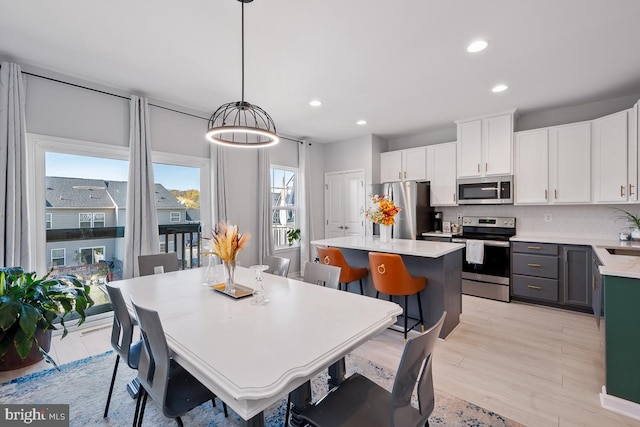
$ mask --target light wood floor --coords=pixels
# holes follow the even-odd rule
[[[640,427],[640,422],[600,408],[598,394],[604,381],[602,332],[597,330],[593,316],[519,303],[505,303],[467,296],[463,296],[463,312],[461,323],[446,341],[439,340],[434,359],[434,381],[437,388],[529,426],[588,427],[631,426]],[[64,340],[54,336],[52,355],[61,364],[101,353],[110,349],[110,322],[102,325],[70,333]],[[356,350],[359,355],[396,370],[402,350],[402,334],[392,331],[387,331]],[[9,372],[0,372],[0,382],[51,367],[44,362],[28,368]]]

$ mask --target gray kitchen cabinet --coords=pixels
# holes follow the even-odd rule
[[[564,245],[562,248],[562,257],[564,265],[562,278],[564,295],[563,304],[590,307],[592,302],[592,278],[591,274],[592,258],[592,249],[588,246],[574,246]]]
[[[592,260],[592,307],[594,315],[598,329],[600,328],[600,322],[602,314],[603,304],[603,280],[598,268],[601,264],[598,258],[595,253],[593,253]]]

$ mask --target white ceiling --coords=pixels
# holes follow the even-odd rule
[[[245,99],[269,111],[279,131],[323,142],[340,140],[373,133],[392,138],[450,125],[453,120],[516,108],[523,112],[574,104],[640,92],[640,0],[257,0],[245,5],[246,45]],[[128,0],[0,0],[0,55],[20,63],[33,65],[210,113],[222,103],[240,100],[240,3],[235,0]],[[491,43],[484,52],[473,55],[465,51],[468,42],[483,37]],[[501,81],[511,88],[502,94],[492,94],[490,88]],[[324,106],[314,109],[307,104],[313,97],[322,100]],[[354,125],[359,118],[368,120],[367,126]]]

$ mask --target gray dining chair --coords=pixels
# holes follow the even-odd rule
[[[142,255],[138,256],[138,261],[140,276],[144,276],[175,271],[178,271],[178,262],[177,255],[174,251],[169,253],[164,253],[149,255]]]
[[[106,288],[113,310],[113,321],[111,337],[111,344],[116,354],[116,358],[106,404],[103,417],[107,417],[120,359],[122,358],[131,369],[137,370],[138,366],[142,342],[141,339],[132,344],[134,329],[134,325],[138,322],[130,315],[120,289],[107,283]],[[130,383],[127,387],[131,390],[133,397],[137,391],[137,380],[136,383]]]
[[[270,267],[264,272],[280,276],[287,277],[289,269],[290,263],[290,259],[276,256],[265,256],[262,262]]]
[[[331,390],[326,396],[313,405],[305,409],[299,414],[299,418],[317,427],[334,426],[350,427],[371,426],[391,427],[428,426],[428,418],[435,406],[435,399],[432,372],[433,351],[446,315],[445,311],[438,322],[428,330],[407,342],[402,355],[391,392],[387,390],[360,374],[353,374],[340,385]],[[417,391],[418,409],[411,406],[412,394],[415,388]]]
[[[141,307],[132,300],[143,342],[138,369],[138,378],[140,382],[140,389],[136,405],[133,426],[141,426],[148,396],[158,404],[166,417],[175,419],[178,426],[182,427],[183,423],[180,417],[194,408],[209,400],[215,405],[215,394],[208,389],[172,358],[158,312]],[[228,417],[227,406],[223,401],[224,415]]]
[[[334,266],[307,261],[305,264],[303,279],[304,282],[311,283],[336,289],[339,289],[339,283],[341,268]]]

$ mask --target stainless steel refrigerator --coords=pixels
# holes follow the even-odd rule
[[[422,239],[422,233],[433,231],[433,209],[430,205],[430,186],[429,182],[420,182],[406,181],[404,182],[399,182],[380,184],[371,186],[371,194],[385,194],[390,196],[396,206],[402,208],[395,219],[395,224],[392,228],[392,238],[409,239],[415,240]],[[373,235],[379,234],[378,228],[374,224]]]

